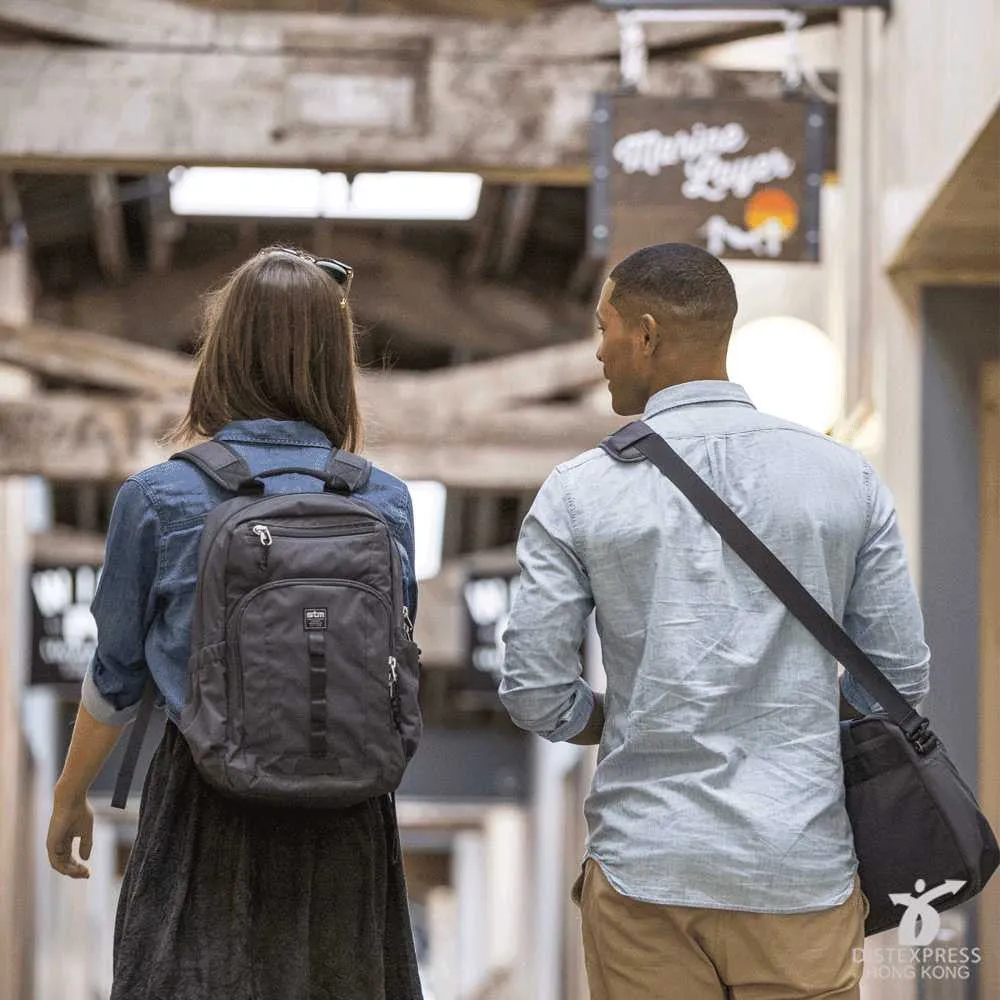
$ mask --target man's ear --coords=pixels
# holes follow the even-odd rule
[[[656,320],[652,315],[647,313],[642,315],[639,321],[639,328],[643,352],[649,356],[655,353],[660,343],[661,337],[661,331],[659,325]]]

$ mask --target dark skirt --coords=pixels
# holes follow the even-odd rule
[[[169,724],[150,767],[143,792],[137,838],[124,876],[115,931],[113,1000],[420,1000],[421,996],[394,811],[388,798],[376,799],[342,811],[261,808],[227,800],[203,782],[177,729]]]

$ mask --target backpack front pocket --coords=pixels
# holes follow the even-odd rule
[[[247,594],[232,616],[228,639],[235,654],[235,689],[238,702],[232,706],[236,741],[243,757],[261,772],[330,774],[352,779],[375,779],[391,765],[392,748],[371,739],[372,732],[383,730],[391,709],[391,673],[385,637],[391,634],[391,612],[388,600],[374,588],[353,580],[292,579],[268,583]]]

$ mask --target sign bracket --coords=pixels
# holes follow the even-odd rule
[[[802,66],[797,34],[806,25],[807,17],[803,11],[787,9],[726,9],[704,10],[676,9],[628,9],[617,11],[620,47],[620,70],[622,86],[638,93],[647,92],[648,46],[645,28],[647,23],[736,22],[779,24],[783,27],[788,45],[789,54],[784,76],[789,90],[800,90],[804,77],[821,99],[833,103],[837,98],[811,71]]]

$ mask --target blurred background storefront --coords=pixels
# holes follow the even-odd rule
[[[49,802],[94,636],[87,608],[103,558],[103,532],[120,481],[168,454],[156,443],[184,409],[200,295],[260,246],[283,240],[355,265],[354,304],[361,323],[369,457],[410,482],[417,508],[426,737],[398,799],[417,939],[428,995],[436,1000],[584,1000],[577,913],[567,897],[580,865],[592,751],[533,740],[509,724],[494,693],[500,636],[517,577],[512,543],[537,488],[554,465],[593,445],[617,425],[594,355],[592,307],[609,263],[648,238],[702,242],[730,264],[742,300],[730,368],[760,406],[826,431],[868,454],[893,491],[925,609],[935,668],[928,714],[1000,826],[1000,60],[1000,9],[995,0],[789,3],[609,3],[467,0],[56,0],[0,6],[0,1000],[103,1000],[108,994],[115,897],[137,817],[108,809],[114,760],[93,794],[99,820],[89,883],[63,881],[48,870],[43,845]],[[1000,995],[1000,886],[946,918],[941,943],[981,949],[981,961],[939,972],[884,959],[894,935],[871,941],[865,1000],[989,1000]],[[689,137],[714,124],[744,129],[719,159],[744,163],[721,173]],[[601,684],[600,648],[592,636],[584,650],[587,674]],[[717,202],[684,185],[690,180],[727,186]],[[213,173],[224,167],[264,167],[272,173]]]

